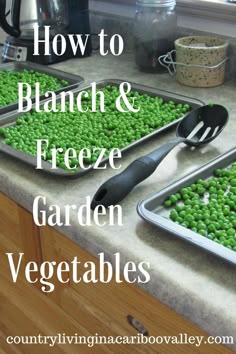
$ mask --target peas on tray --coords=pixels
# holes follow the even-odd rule
[[[169,216],[174,222],[183,226],[234,251],[236,251],[236,163],[234,163],[230,169],[216,169],[213,177],[207,180],[199,179],[193,184],[180,190],[179,193],[172,195],[163,203],[166,208],[174,207],[170,212]]]
[[[67,86],[68,82],[65,80],[61,80],[55,77],[53,77],[43,73],[36,72],[32,70],[26,70],[21,72],[11,71],[0,71],[0,107],[5,106],[18,101],[18,83],[28,83],[32,88],[32,92],[34,89],[34,83],[40,83],[41,95],[49,91],[57,90]]]
[[[190,110],[190,106],[186,104],[177,104],[171,101],[166,102],[161,98],[139,93],[135,91],[131,91],[127,96],[131,103],[135,99],[135,106],[140,107],[140,112],[136,113],[129,112],[125,113],[119,112],[116,107],[116,100],[120,95],[119,87],[109,85],[99,91],[103,91],[105,98],[105,112],[79,112],[75,103],[74,112],[70,112],[68,102],[65,112],[61,112],[60,104],[58,104],[58,113],[52,112],[38,112],[32,111],[19,117],[16,122],[15,126],[0,129],[0,135],[4,138],[3,142],[17,149],[30,154],[36,156],[36,139],[48,139],[48,144],[46,160],[51,163],[51,148],[63,148],[63,152],[58,159],[58,166],[65,169],[64,160],[65,149],[74,148],[78,154],[84,148],[89,149],[92,154],[91,158],[84,162],[90,163],[95,163],[100,153],[93,152],[94,148],[107,148],[107,156],[113,148],[117,148],[121,149],[162,127],[182,117],[186,112]],[[91,90],[88,90],[88,97],[83,98],[82,105],[84,110],[88,107],[91,102]],[[74,166],[73,159],[70,166]]]

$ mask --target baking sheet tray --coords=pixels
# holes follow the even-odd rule
[[[130,83],[132,87],[132,90],[139,92],[141,94],[147,94],[153,97],[157,96],[161,98],[165,101],[169,101],[171,100],[177,103],[189,104],[192,109],[202,106],[204,103],[199,100],[180,95],[170,92],[149,87],[133,83]],[[22,161],[35,167],[36,165],[36,157],[29,154],[27,154],[15,149],[8,145],[4,144],[0,137],[0,150]],[[123,153],[139,144],[140,144],[162,132],[173,127],[177,125],[178,123],[184,116],[165,126],[160,128],[138,140],[125,147],[120,151]],[[65,176],[75,178],[80,176],[86,173],[93,168],[93,166],[89,169],[85,170],[81,170],[77,172],[72,173],[59,168],[55,170],[51,170],[51,165],[47,162],[43,162],[44,171],[54,175]],[[23,113],[19,113],[16,111],[5,115],[0,118],[0,127],[9,126],[15,125],[17,118],[25,114]],[[103,88],[109,85],[113,85],[119,87],[120,84],[126,80],[121,80],[111,79],[109,80],[105,80],[97,81],[97,88]],[[91,85],[83,86],[79,89],[74,91],[75,95],[84,90],[90,89]],[[105,158],[101,163],[102,164],[107,162],[109,158]]]
[[[211,177],[216,169],[228,168],[232,163],[236,162],[236,148],[233,149],[208,163],[199,169],[174,183],[152,196],[139,203],[137,209],[140,216],[146,221],[161,229],[165,230],[173,235],[192,243],[236,265],[236,252],[225,247],[193,231],[175,223],[168,217],[171,210],[171,208],[165,208],[162,203],[172,194],[177,193],[180,189],[188,186],[196,182],[197,179],[201,179],[205,180]]]
[[[49,67],[34,63],[28,62],[11,62],[13,63],[0,64],[0,71],[12,71],[21,72],[26,69],[29,70],[33,70],[37,72],[46,74],[54,77],[60,80],[66,80],[70,84],[58,90],[53,91],[59,93],[62,91],[66,91],[76,89],[80,84],[84,82],[84,80],[81,76],[68,73]],[[16,110],[18,107],[18,102],[14,102],[6,106],[0,107],[0,114],[4,114],[8,112]],[[46,98],[45,96],[41,94],[40,99]],[[36,101],[32,98],[33,103]]]

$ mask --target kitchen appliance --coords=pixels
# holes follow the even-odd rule
[[[159,148],[151,152],[145,156],[139,158],[134,161],[123,171],[119,174],[114,176],[108,180],[99,188],[94,197],[91,204],[91,209],[94,210],[97,206],[102,205],[107,208],[112,205],[116,205],[128,195],[135,186],[150,176],[156,169],[162,161],[169,153],[172,149],[181,143],[196,147],[205,144],[209,143],[215,139],[222,131],[228,122],[228,111],[222,105],[206,105],[196,109],[185,116],[185,118],[178,124],[176,131],[177,138],[171,142],[165,144]]]
[[[89,56],[92,50],[91,41],[91,37],[88,38],[85,51],[82,55],[80,48],[74,56],[69,40],[68,34],[81,34],[83,42],[85,43],[86,35],[90,34],[89,12],[88,7],[88,0],[12,0],[11,13],[11,24],[8,22],[6,14],[6,0],[0,0],[0,25],[5,32],[9,35],[6,40],[3,46],[2,57],[3,62],[12,61],[30,61],[42,64],[51,64],[75,57]],[[49,49],[50,55],[44,55],[45,51],[45,43],[39,42],[39,55],[33,55],[34,51],[34,27],[36,24],[39,29],[39,40],[45,39],[45,26],[50,26],[50,34]],[[60,34],[65,37],[67,45],[67,49],[63,55],[56,55],[53,50],[52,43],[54,36]],[[58,41],[58,51],[60,52],[61,44],[61,37]]]

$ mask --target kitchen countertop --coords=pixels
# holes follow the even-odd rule
[[[236,340],[236,284],[235,267],[214,256],[183,241],[175,238],[143,222],[137,214],[136,207],[138,202],[217,156],[235,147],[236,125],[236,100],[235,94],[236,82],[228,82],[222,86],[210,89],[200,89],[181,86],[171,77],[167,74],[158,75],[142,73],[137,70],[131,54],[125,54],[117,58],[112,56],[102,57],[97,55],[84,59],[76,59],[54,65],[58,69],[81,75],[89,82],[106,78],[117,78],[163,89],[197,98],[206,102],[214,102],[225,105],[230,113],[230,121],[221,136],[209,145],[199,150],[192,151],[188,148],[183,146],[175,148],[162,163],[152,176],[137,187],[133,191],[121,204],[123,208],[123,227],[113,226],[99,227],[95,225],[88,227],[82,227],[76,221],[76,214],[73,214],[73,226],[60,228],[61,232],[94,255],[104,251],[107,259],[113,261],[113,255],[117,252],[121,253],[122,264],[132,260],[137,263],[146,261],[151,263],[151,280],[148,284],[143,285],[144,289],[182,315],[198,325],[212,335],[233,335]],[[116,173],[112,168],[105,171],[93,171],[82,177],[77,179],[56,178],[36,170],[1,153],[0,158],[0,191],[4,193],[31,212],[34,199],[37,195],[46,196],[48,205],[55,203],[62,207],[68,204],[84,205],[86,196],[92,197],[102,182]],[[171,130],[128,152],[122,159],[122,168],[126,167],[133,159],[150,151],[175,136],[175,131]]]

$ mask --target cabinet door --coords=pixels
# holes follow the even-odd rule
[[[4,194],[0,193],[0,233],[1,237],[9,244],[10,248],[9,249],[10,252],[13,245],[13,248],[19,251],[23,251],[23,245],[21,237],[20,223],[20,219],[18,211],[18,207],[16,203],[15,203],[7,197]]]
[[[12,345],[10,347],[7,343],[7,337],[0,329],[0,354],[24,354],[16,345]]]
[[[24,272],[25,264],[29,261],[34,261],[41,265],[41,249],[39,235],[39,230],[33,223],[32,215],[5,196],[0,193],[0,300],[0,354],[37,354],[41,353],[70,354],[73,352],[82,354],[91,352],[89,348],[85,345],[79,347],[75,344],[56,345],[52,347],[39,345],[8,345],[6,341],[7,337],[22,336],[54,336],[58,334],[68,333],[71,335],[78,333],[83,336],[88,336],[89,332],[81,326],[52,301],[33,286],[26,282]],[[24,253],[24,260],[16,283],[13,283],[8,260],[5,253],[14,253],[14,259],[17,260],[20,252]],[[104,352],[102,346],[99,354]],[[38,277],[39,273],[34,276]]]
[[[68,275],[71,281],[67,284],[62,285],[58,283],[56,278],[53,279],[56,287],[54,292],[50,295],[52,299],[72,317],[84,325],[87,330],[91,333],[98,333],[99,335],[134,336],[140,331],[148,331],[149,336],[176,336],[180,333],[197,336],[207,336],[204,332],[183,318],[138,287],[127,283],[117,284],[114,280],[108,284],[101,283],[87,284],[83,283],[75,284],[72,280],[71,274]],[[44,227],[40,229],[43,260],[60,262],[64,261],[71,262],[76,255],[83,266],[86,261],[93,261],[96,265],[97,273],[99,273],[99,263],[97,259],[56,231],[48,227]],[[176,354],[176,350],[180,353],[201,353],[217,354],[230,353],[231,351],[226,347],[211,345],[212,346],[205,345],[201,348],[188,345],[156,345],[138,345],[126,346],[124,351],[110,351],[119,353],[123,352],[128,353],[130,349],[134,352],[139,353],[147,353]],[[82,276],[85,270],[82,265],[78,268],[78,276]]]
[[[23,337],[25,338],[43,336],[55,336],[59,335],[73,336],[77,335],[87,337],[91,334],[85,328],[67,314],[63,310],[35,288],[22,279],[15,284],[9,281],[7,274],[7,265],[3,262],[0,268],[0,277],[1,281],[0,298],[0,348],[4,348],[7,354],[30,354],[38,354],[42,353],[49,354],[70,354],[74,353],[83,354],[91,353],[91,349],[85,344],[78,345],[74,342],[70,343],[62,339],[63,344],[56,342],[54,346],[39,344],[28,345],[21,343],[17,346],[17,351],[13,351],[14,347],[6,345],[5,338],[9,336],[14,337]],[[109,353],[105,346],[101,346],[95,354]],[[4,333],[1,339],[1,332]]]
[[[17,262],[20,253],[24,254],[22,261],[23,265],[31,261],[33,261],[40,265],[42,260],[41,253],[41,248],[39,234],[39,230],[34,223],[33,219],[32,214],[27,211],[8,198],[4,194],[0,193],[0,249],[1,259],[7,260],[7,253],[13,253],[13,259]],[[10,269],[8,266],[8,274],[10,280]],[[22,274],[23,266],[20,269],[20,277]]]

